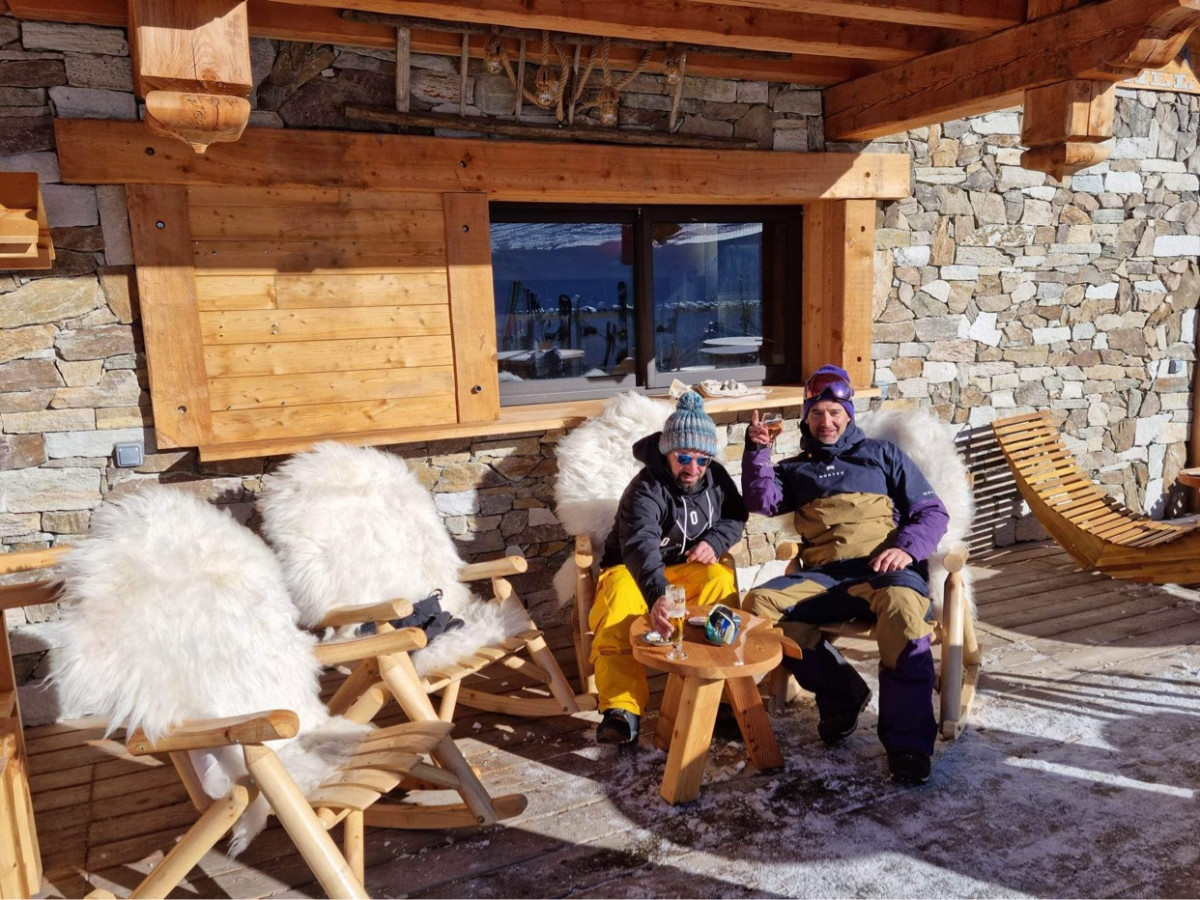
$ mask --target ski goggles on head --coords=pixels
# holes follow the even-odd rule
[[[828,397],[840,401],[850,401],[854,395],[854,389],[846,380],[833,373],[818,373],[808,380],[805,387],[805,400],[819,400]]]
[[[711,457],[700,455],[694,455],[677,452],[674,455],[679,465],[684,466],[690,465],[694,460],[698,467],[702,469],[708,466],[711,461]]]

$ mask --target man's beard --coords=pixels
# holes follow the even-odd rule
[[[705,480],[702,474],[693,484],[689,485],[683,482],[681,478],[676,477],[676,483],[684,493],[689,494],[697,493],[703,489]]]

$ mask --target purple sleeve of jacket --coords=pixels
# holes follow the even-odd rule
[[[887,445],[892,457],[892,483],[889,491],[899,515],[899,529],[893,542],[894,546],[905,551],[916,561],[924,560],[933,554],[946,531],[949,523],[948,511],[916,464],[895,445]]]
[[[920,561],[929,558],[935,551],[948,526],[949,518],[948,512],[940,500],[936,496],[931,499],[923,500],[913,505],[902,519],[900,528],[894,540],[894,546],[905,551],[915,560]]]
[[[760,446],[748,440],[743,453],[741,473],[742,496],[748,512],[769,516],[789,511],[792,507],[787,506],[783,489],[775,474],[775,470],[771,460],[771,448]]]

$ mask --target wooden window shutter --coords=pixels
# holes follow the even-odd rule
[[[128,197],[159,447],[198,446],[212,458],[253,450],[264,455],[321,438],[421,440],[430,427],[494,420],[499,414],[487,207],[483,194],[390,192],[312,188],[130,186]]]

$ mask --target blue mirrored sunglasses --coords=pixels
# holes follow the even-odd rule
[[[711,461],[711,457],[697,455],[697,456],[676,452],[675,457],[679,465],[686,466],[695,461],[700,468],[704,468],[708,466]]]

